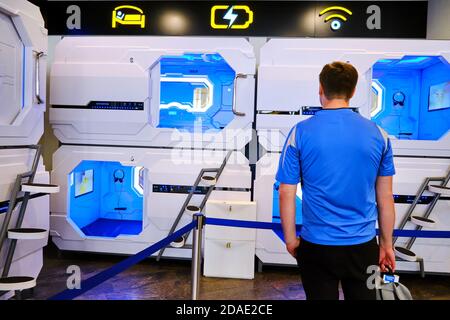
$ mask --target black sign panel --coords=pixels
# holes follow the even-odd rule
[[[336,1],[332,2],[322,3],[317,4],[315,14],[315,37],[376,37],[381,38],[385,37],[396,38],[426,38],[427,14],[427,2],[400,2],[396,1],[372,2],[341,2]]]
[[[50,35],[154,35],[173,36],[177,35],[232,36],[299,37],[358,37],[397,38],[426,38],[427,1],[358,1],[352,2],[342,1],[190,1],[58,1],[46,3],[43,9],[47,16],[47,25]]]

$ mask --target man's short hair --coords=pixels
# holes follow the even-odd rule
[[[325,65],[322,70],[320,74],[320,81],[325,95],[327,99],[341,99],[350,100],[356,86],[358,79],[358,72],[351,64],[343,62],[336,61]]]

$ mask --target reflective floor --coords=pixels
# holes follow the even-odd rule
[[[190,299],[190,261],[166,260],[157,262],[153,259],[148,259],[111,279],[77,298],[82,299],[124,300],[133,299]],[[209,278],[201,278],[200,299],[234,300],[247,299],[280,300],[292,299],[303,300],[305,296],[297,268],[283,267],[265,267],[263,273],[255,273],[255,280],[244,280]],[[66,272],[69,265],[78,265],[81,269],[82,279],[88,278],[122,260],[124,257],[117,256],[66,252],[59,254],[54,245],[49,245],[45,251],[44,267],[38,280],[38,284],[34,291],[33,299],[46,299],[65,289],[68,276]],[[419,275],[401,274],[401,280],[410,290],[415,299],[450,299],[450,276],[437,276],[427,275],[423,280]]]

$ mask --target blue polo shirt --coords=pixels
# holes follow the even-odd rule
[[[297,184],[301,182],[303,195],[302,208],[303,227],[300,236],[309,242],[325,245],[354,245],[370,241],[376,234],[376,223],[378,215],[375,188],[377,176],[391,176],[395,174],[391,144],[386,133],[373,122],[347,108],[340,109],[325,109],[318,112],[312,117],[297,124],[289,133],[280,158],[276,180],[285,184]]]

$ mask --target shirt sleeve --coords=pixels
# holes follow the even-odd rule
[[[297,144],[297,126],[295,126],[290,132],[287,138],[280,157],[277,173],[275,178],[278,182],[286,184],[298,184],[300,181],[300,155]]]
[[[383,153],[379,169],[378,176],[391,176],[395,175],[395,169],[393,159],[393,155],[391,143],[389,137],[386,142],[387,144],[386,148]]]

